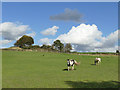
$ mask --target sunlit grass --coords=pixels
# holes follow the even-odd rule
[[[78,55],[61,53],[43,52],[34,52],[16,51],[3,51],[2,59],[3,71],[3,79],[2,83],[3,88],[79,88],[92,88],[100,88],[117,87],[118,75],[118,57],[116,56],[99,56],[100,57],[102,58],[102,63],[101,61],[100,65],[93,65],[94,61],[94,60],[97,56],[90,56]],[[79,62],[81,62],[82,63],[78,66],[74,66],[76,70],[72,71],[65,71],[63,70],[68,68],[67,67],[66,62],[67,58],[74,59]]]

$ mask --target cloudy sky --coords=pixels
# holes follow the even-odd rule
[[[3,2],[2,7],[2,22],[0,25],[2,28],[0,31],[1,38],[0,43],[2,45],[0,48],[8,47],[13,46],[16,41],[17,40],[23,35],[28,35],[33,37],[35,42],[34,46],[35,45],[39,45],[46,44],[50,45],[54,42],[52,41],[59,39],[63,43],[71,43],[73,47],[73,51],[91,51],[91,52],[95,51],[114,52],[116,49],[117,51],[118,43],[118,3],[116,2],[103,2],[99,3],[91,2],[92,3],[84,2],[75,2],[77,3],[69,2],[50,2],[52,3],[44,2],[30,2]]]

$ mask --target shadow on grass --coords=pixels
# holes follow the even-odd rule
[[[93,65],[97,65],[95,64],[90,64]]]
[[[108,81],[96,82],[82,81],[76,82],[78,81],[66,81],[64,82],[70,86],[70,87],[75,88],[118,88],[118,85],[120,85],[120,82],[114,81]]]
[[[64,71],[68,71],[68,69],[64,69],[62,70]],[[74,71],[70,69],[69,69],[70,71]],[[76,70],[75,68],[74,70]]]

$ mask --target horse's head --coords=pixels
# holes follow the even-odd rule
[[[75,62],[75,65],[80,65],[80,62],[76,63],[78,62]]]

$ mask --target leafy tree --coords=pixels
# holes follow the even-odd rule
[[[69,43],[68,42],[65,46],[65,52],[70,52],[71,49],[72,51],[72,45]]]
[[[35,49],[37,49],[41,47],[39,45],[35,45],[30,48]]]
[[[119,50],[116,50],[116,53],[119,54]]]
[[[23,46],[23,49],[39,49],[41,47],[39,45],[36,45],[32,46]]]
[[[51,47],[52,46],[43,44],[41,47],[41,48],[46,49],[51,49]]]
[[[52,47],[57,50],[60,51],[62,51],[64,47],[64,44],[61,43],[60,40],[56,40],[55,42],[54,40]]]
[[[28,47],[32,45],[33,43],[34,45],[34,41],[32,37],[25,35],[23,35],[19,40],[18,39],[14,45],[22,48],[28,46]]]

